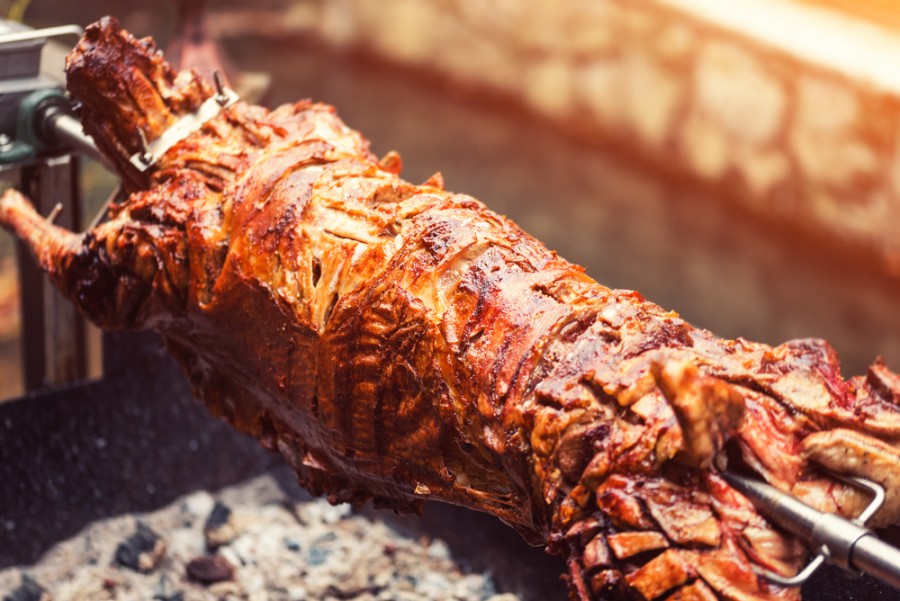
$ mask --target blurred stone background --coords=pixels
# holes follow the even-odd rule
[[[719,186],[722,195],[769,216],[794,222],[809,230],[870,252],[893,273],[900,273],[900,163],[897,152],[899,76],[890,66],[900,60],[900,38],[885,26],[788,0],[760,0],[731,4],[723,11],[713,0],[500,0],[492,3],[475,0],[269,0],[256,2],[221,0],[210,2],[210,30],[223,39],[251,35],[277,39],[313,36],[333,47],[368,52],[395,63],[426,70],[477,92],[513,99],[585,139],[620,143],[668,168]],[[34,20],[86,22],[107,11],[121,14],[132,30],[171,35],[172,3],[131,2],[118,4],[91,2],[63,6],[50,0],[33,0],[27,14]],[[863,9],[872,3],[861,2],[855,13],[888,21],[890,10]]]

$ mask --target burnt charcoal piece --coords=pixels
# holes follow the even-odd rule
[[[219,527],[229,522],[232,514],[231,509],[226,505],[217,500],[206,521],[205,526],[207,529]]]
[[[142,522],[137,521],[135,532],[124,541],[117,546],[115,553],[115,561],[119,564],[130,569],[143,573],[151,573],[157,566],[165,554],[166,546],[164,541],[155,532]]]
[[[187,566],[187,570],[188,576],[193,580],[205,584],[210,584],[232,579],[234,575],[234,566],[222,556],[217,555],[210,557],[199,557],[190,561]]]
[[[184,596],[183,592],[173,589],[172,585],[168,577],[164,573],[160,578],[158,585],[153,595],[153,601],[184,601]]]
[[[22,574],[21,582],[20,586],[7,595],[3,597],[3,601],[50,601],[51,598],[48,592],[35,580],[30,576],[26,574]]]
[[[302,550],[302,544],[295,539],[288,537],[283,541],[287,549],[294,552],[298,552]]]
[[[218,501],[217,500],[204,525],[204,535],[207,548],[212,551],[223,545],[227,544],[233,540],[237,535],[237,529],[234,523],[234,517],[229,507]]]

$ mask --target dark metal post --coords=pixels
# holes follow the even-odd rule
[[[72,304],[64,298],[45,278],[21,246],[19,257],[22,304],[22,336],[25,389],[31,391],[45,386],[71,383],[85,377],[86,369],[84,322]],[[79,161],[73,154],[46,159],[21,169],[21,188],[33,201],[38,211],[46,216],[57,203],[63,205],[55,223],[67,229],[80,230]]]

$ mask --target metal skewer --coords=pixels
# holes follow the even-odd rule
[[[74,25],[66,25],[34,30],[30,30],[8,33],[0,35],[0,44],[7,44],[40,39],[69,35],[81,36],[84,32],[80,26]]]
[[[810,564],[795,577],[786,578],[766,570],[758,570],[759,575],[784,586],[799,586],[826,560],[847,570],[864,572],[900,590],[900,550],[880,540],[873,531],[865,527],[865,523],[878,509],[884,501],[884,489],[879,485],[866,479],[835,476],[841,480],[857,487],[865,488],[874,494],[874,499],[867,509],[853,522],[834,514],[824,513],[817,510],[759,480],[732,472],[723,472],[722,476],[729,484],[747,497],[764,516],[794,535],[808,543],[810,548],[820,551]]]

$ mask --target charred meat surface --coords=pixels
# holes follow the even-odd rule
[[[766,480],[824,510],[854,516],[868,500],[816,467],[862,475],[884,484],[893,494],[876,519],[880,526],[899,523],[900,378],[879,361],[863,376],[843,380],[834,351],[822,340],[800,340],[773,347],[744,340],[722,340],[629,291],[607,289],[470,196],[445,191],[439,174],[418,186],[401,180],[399,156],[374,157],[361,135],[344,125],[329,106],[305,101],[271,110],[238,102],[172,148],[146,173],[132,167],[127,158],[214,94],[209,83],[192,73],[175,74],[149,40],[137,40],[108,18],[90,27],[67,61],[68,91],[83,104],[83,125],[118,168],[130,197],[111,209],[109,221],[82,235],[46,223],[20,194],[10,190],[0,200],[0,222],[24,241],[61,290],[101,327],[155,330],[182,364],[197,394],[212,411],[286,457],[304,486],[335,501],[366,502],[416,512],[424,499],[438,499],[494,514],[526,537],[569,559],[568,585],[572,599],[797,599],[799,591],[776,587],[755,576],[754,565],[791,576],[806,556],[802,544],[776,530],[718,475],[714,457],[726,452]]]

